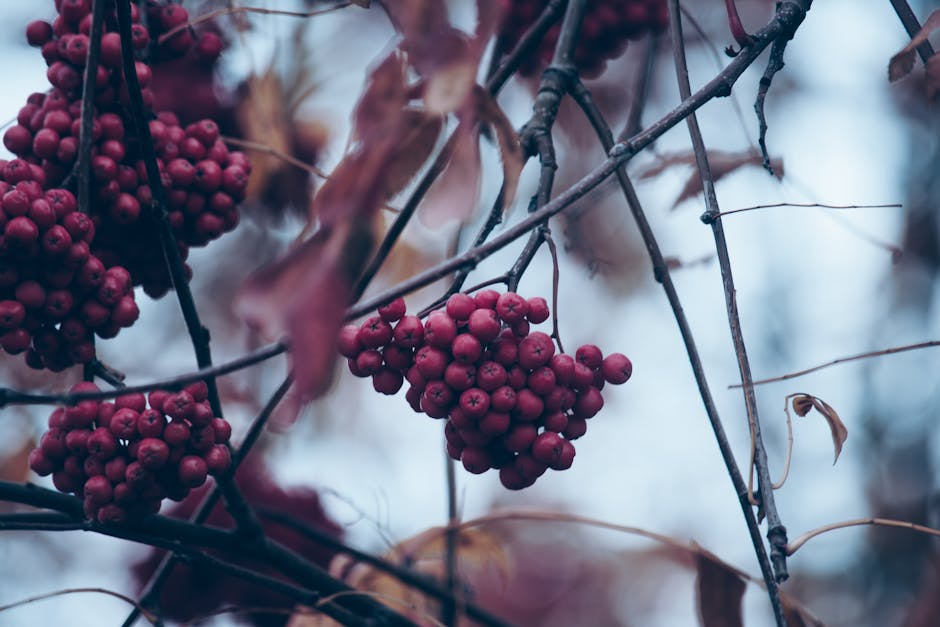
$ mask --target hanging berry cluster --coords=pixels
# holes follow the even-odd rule
[[[92,207],[90,214],[97,230],[91,249],[108,267],[120,264],[130,272],[132,282],[153,297],[164,295],[171,286],[157,232],[145,217],[153,197],[142,158],[141,149],[128,109],[129,98],[122,66],[122,46],[113,9],[105,18],[96,88],[91,165]],[[218,125],[207,118],[183,127],[173,112],[158,112],[149,123],[163,185],[166,189],[169,219],[183,260],[191,246],[201,246],[234,228],[239,222],[238,204],[244,197],[251,165],[243,153],[229,151],[220,139]],[[41,168],[43,187],[55,187],[68,180],[78,159],[82,81],[90,42],[91,0],[55,0],[58,17],[51,23],[38,20],[27,25],[27,41],[42,51],[52,89],[44,94],[32,94],[17,116],[17,124],[8,129],[3,136],[4,145],[17,156]],[[147,0],[147,27],[140,23],[140,9],[131,4],[133,48],[138,57],[156,59],[182,55],[193,48],[215,56],[222,49],[218,36],[207,32],[208,42],[195,41],[189,29],[183,29],[158,46],[157,36],[189,21],[189,14],[179,4]],[[147,61],[137,60],[136,67],[145,106],[151,107],[155,99],[150,88],[152,70]]]
[[[668,24],[668,8],[665,0],[587,0],[585,12],[574,57],[575,62],[583,76],[590,78],[599,76],[603,72],[607,61],[618,57],[625,51],[629,39],[635,39],[649,32],[662,32]],[[547,6],[549,0],[502,0],[503,20],[499,36],[504,49],[511,49]],[[551,61],[560,30],[560,24],[556,24],[546,35],[535,56],[520,68],[520,74],[532,76]]]
[[[555,342],[546,334],[529,328],[550,318],[547,302],[541,297],[526,299],[515,293],[483,290],[473,296],[458,293],[449,298],[444,309],[432,312],[425,322],[407,312],[401,298],[378,310],[378,314],[359,325],[346,325],[339,334],[338,349],[347,358],[350,371],[358,377],[372,377],[374,389],[385,394],[396,394],[407,380],[411,384],[405,396],[414,410],[444,420],[448,454],[474,475],[498,468],[501,483],[510,490],[531,486],[547,469],[564,470],[571,466],[576,452],[572,441],[586,434],[588,420],[597,414],[604,404],[601,390],[606,383],[622,384],[631,377],[632,365],[627,357],[616,352],[605,357],[595,345],[582,345],[573,356],[555,353]]]
[[[31,469],[41,476],[50,475],[57,490],[84,498],[84,510],[87,517],[103,523],[114,523],[158,512],[163,498],[181,501],[195,488],[203,484],[208,476],[224,473],[232,465],[228,444],[232,429],[226,420],[214,416],[207,400],[207,386],[201,382],[189,386],[180,392],[153,391],[147,396],[141,393],[122,396],[111,402],[85,400],[74,406],[54,410],[48,420],[49,429],[42,435],[39,447],[31,452],[29,459]],[[98,392],[96,384],[85,382],[73,386],[72,392]]]
[[[93,337],[110,338],[135,322],[139,314],[128,271],[118,264],[108,268],[89,248],[95,236],[95,226],[88,216],[77,211],[76,199],[70,191],[57,188],[42,189],[43,172],[40,166],[16,158],[0,165],[0,301],[0,347],[9,354],[24,353],[29,366],[59,371],[77,363],[86,363],[95,356]]]

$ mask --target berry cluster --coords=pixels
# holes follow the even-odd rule
[[[76,363],[86,363],[95,356],[94,337],[110,338],[135,322],[139,314],[128,271],[118,264],[109,268],[89,250],[95,234],[95,226],[88,216],[77,211],[76,199],[68,190],[55,188],[43,189],[44,174],[40,166],[18,159],[7,162],[0,161],[0,341],[0,348],[10,354],[26,353],[26,362],[33,367],[59,371]]]
[[[576,450],[571,442],[585,434],[588,420],[598,413],[604,402],[600,391],[606,383],[623,384],[632,374],[632,363],[619,352],[605,357],[595,345],[582,345],[573,356],[557,353],[551,336],[529,328],[546,320],[550,314],[546,300],[539,297],[526,299],[515,293],[483,290],[472,296],[457,293],[449,298],[444,309],[432,312],[424,323],[416,316],[406,314],[405,302],[399,298],[359,325],[345,325],[338,339],[338,351],[347,358],[350,371],[358,377],[372,377],[375,391],[395,395],[407,380],[411,384],[405,396],[414,410],[438,419],[446,418],[445,432],[448,453],[471,473],[478,474],[498,468],[501,483],[508,489],[521,489],[532,485],[547,469],[564,470],[572,465]]]
[[[668,8],[665,0],[587,0],[585,12],[574,59],[583,76],[590,78],[599,76],[603,71],[608,60],[618,58],[625,50],[629,39],[635,39],[648,32],[661,32],[668,24]],[[534,22],[548,4],[548,0],[502,0],[503,20],[499,35],[504,48],[509,49],[516,44],[523,34]],[[520,75],[533,76],[551,60],[560,30],[560,24],[556,24],[545,36],[535,58],[531,59],[520,68]]]
[[[152,227],[141,217],[154,200],[127,106],[129,98],[122,66],[121,41],[113,11],[106,19],[96,80],[95,113],[92,131],[91,173],[93,200],[92,216],[98,237],[92,242],[92,250],[108,265],[120,263],[131,273],[132,282],[154,297],[163,296],[171,286],[159,241]],[[230,152],[220,139],[218,125],[207,118],[182,127],[173,112],[159,112],[150,124],[163,186],[167,188],[169,218],[183,259],[191,246],[201,246],[237,226],[239,219],[237,205],[244,197],[251,166],[244,153]],[[48,66],[47,77],[53,87],[47,94],[32,94],[17,116],[17,123],[3,135],[4,146],[17,156],[42,168],[46,186],[54,187],[69,179],[78,159],[83,72],[90,43],[91,0],[55,0],[59,14],[52,24],[38,20],[27,25],[27,42],[40,48]],[[192,33],[186,28],[157,46],[157,35],[189,21],[188,13],[180,5],[150,0],[147,6],[148,28],[139,22],[140,11],[132,4],[132,39],[135,52],[153,57],[180,55],[194,48],[205,48],[202,54],[218,56],[222,41],[213,33],[207,33],[194,44]],[[146,61],[135,62],[145,106],[153,106],[152,68]]]
[[[200,382],[177,393],[154,391],[149,394],[130,394],[116,398],[114,402],[82,401],[73,407],[55,409],[48,420],[49,429],[42,436],[39,447],[31,452],[29,459],[31,469],[42,476],[50,475],[57,490],[83,497],[86,516],[103,523],[116,522],[157,512],[164,497],[179,501],[205,482],[208,474],[217,475],[226,471],[232,463],[228,444],[232,429],[228,422],[214,416],[207,400],[207,386]],[[75,384],[71,392],[99,391],[95,383]]]

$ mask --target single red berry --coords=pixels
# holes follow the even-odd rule
[[[166,442],[162,439],[151,437],[141,439],[137,449],[137,460],[143,467],[149,470],[158,470],[164,467],[169,457],[170,450]]]
[[[189,392],[181,391],[166,398],[161,409],[166,414],[172,418],[181,419],[189,418],[195,403],[193,397]]]
[[[158,438],[162,435],[166,422],[166,418],[162,413],[152,409],[146,409],[141,411],[138,419],[137,430],[141,437],[146,438]]]
[[[429,381],[442,378],[444,375],[446,367],[450,360],[447,354],[439,348],[432,346],[424,346],[415,354],[415,363],[422,375]]]
[[[632,362],[624,355],[620,353],[612,353],[602,360],[601,371],[605,380],[612,384],[621,384],[626,382],[632,376]]]
[[[476,388],[471,388],[462,392],[460,396],[459,403],[461,410],[471,418],[482,418],[489,410],[491,403],[490,395],[482,389]]]
[[[392,370],[403,373],[407,371],[412,365],[414,361],[414,352],[410,349],[401,347],[392,342],[383,349],[382,353],[385,365]]]
[[[533,482],[543,475],[548,470],[548,465],[535,459],[531,454],[523,453],[517,456],[513,462],[513,466],[522,477],[527,480]]]
[[[517,392],[517,397],[516,404],[513,415],[524,421],[534,421],[538,419],[544,411],[544,401],[531,390],[527,388],[523,388]]]
[[[536,425],[529,423],[515,423],[510,426],[509,430],[501,439],[502,444],[507,450],[520,453],[529,449],[538,436],[538,431]]]
[[[139,309],[134,299],[133,295],[126,295],[121,298],[114,307],[111,313],[110,318],[112,322],[120,327],[125,328],[130,326],[136,321],[139,316]]]
[[[485,472],[490,468],[491,458],[486,449],[472,446],[468,446],[462,451],[460,460],[467,471],[476,474],[481,474]]]
[[[555,389],[556,379],[555,375],[552,369],[546,366],[542,366],[532,371],[527,380],[527,385],[530,390],[536,394],[543,397],[547,396]]]
[[[97,459],[104,461],[110,460],[115,454],[119,448],[119,444],[113,432],[108,428],[99,425],[90,435],[86,441],[86,447],[88,454]]]
[[[430,314],[425,324],[425,329],[424,338],[426,343],[437,348],[449,349],[457,334],[456,322],[444,312],[436,311]]]
[[[223,444],[216,444],[204,454],[203,458],[206,463],[208,473],[214,476],[220,475],[228,470],[232,463],[230,449]]]
[[[519,490],[532,486],[535,480],[528,479],[522,476],[518,469],[513,464],[502,467],[499,471],[499,476],[501,484],[506,488],[510,490]]]
[[[490,395],[490,404],[493,411],[508,413],[516,407],[517,399],[517,393],[511,386],[502,386],[494,390]]]
[[[467,321],[472,313],[476,310],[477,306],[473,298],[465,294],[457,293],[449,297],[446,303],[445,309],[447,314],[454,320],[458,322]]]
[[[88,455],[87,442],[92,433],[91,429],[73,429],[67,433],[65,441],[67,449],[72,454],[83,458]]]
[[[67,433],[65,430],[57,428],[51,428],[44,433],[40,440],[40,448],[43,452],[45,456],[52,460],[60,460],[64,458],[68,451],[66,444],[66,437]]]
[[[203,458],[195,455],[186,455],[179,462],[177,475],[181,483],[187,487],[192,488],[196,488],[203,484],[206,480],[208,472],[208,466]]]
[[[497,302],[500,297],[499,292],[491,289],[485,289],[476,293],[473,297],[477,308],[488,309],[495,309]]]
[[[424,327],[420,319],[416,316],[410,316],[406,315],[399,320],[393,330],[393,336],[396,344],[405,348],[420,348],[424,343]]]
[[[373,387],[377,392],[388,395],[393,395],[397,393],[403,385],[404,379],[402,375],[399,371],[395,371],[388,368],[382,368],[372,375]]]
[[[26,37],[29,45],[35,47],[41,47],[52,39],[53,35],[52,25],[48,22],[43,20],[36,20],[28,24],[26,30]]]
[[[568,440],[574,440],[584,435],[587,430],[587,423],[584,418],[570,417],[568,423],[563,432],[564,437]]]
[[[500,364],[494,361],[484,361],[479,365],[476,375],[476,381],[478,386],[484,390],[490,392],[504,385],[507,380],[507,373],[505,368]]]
[[[111,501],[113,494],[112,482],[105,475],[98,475],[90,478],[85,482],[83,490],[86,499],[90,500],[97,505],[105,505]]]
[[[526,300],[519,295],[513,292],[507,292],[500,295],[496,305],[496,311],[501,319],[508,324],[512,324],[523,321],[528,311],[528,305]]]
[[[377,349],[369,349],[362,352],[355,358],[356,368],[360,375],[357,376],[369,376],[378,372],[382,369],[383,361],[382,355]]]
[[[222,418],[215,417],[210,420],[210,425],[214,433],[214,438],[216,443],[223,444],[229,442],[232,432],[232,428],[229,422]]]
[[[498,316],[494,310],[482,308],[472,311],[469,316],[468,323],[468,328],[469,332],[483,343],[487,344],[498,338],[500,331],[500,324]]]
[[[184,420],[173,420],[165,426],[162,436],[169,446],[179,446],[184,444],[189,441],[191,434],[191,430]]]
[[[584,364],[593,370],[595,370],[601,367],[603,360],[603,355],[600,349],[594,345],[586,344],[578,348],[575,354],[575,357],[577,361]]]
[[[451,345],[451,351],[455,360],[461,363],[468,364],[476,363],[481,357],[483,352],[483,348],[479,340],[473,334],[463,333],[454,338]]]
[[[580,362],[576,362],[574,370],[574,379],[571,385],[571,387],[578,391],[582,391],[593,385],[594,377],[594,372],[590,367]]]
[[[546,431],[539,435],[532,444],[532,456],[537,460],[550,466],[558,462],[562,454],[565,440],[557,433],[550,431]]]
[[[38,448],[30,451],[28,458],[28,465],[32,471],[41,476],[48,476],[57,470],[57,464],[46,455],[43,450]]]
[[[359,336],[361,341],[366,348],[380,348],[391,342],[393,335],[393,330],[389,323],[384,320],[379,316],[374,316],[369,318],[361,324]]]
[[[527,320],[533,324],[539,324],[547,320],[550,315],[550,310],[546,299],[539,297],[528,298],[527,301],[528,311],[526,315]]]
[[[111,418],[109,428],[112,434],[121,439],[128,440],[137,435],[137,424],[139,417],[138,412],[127,408],[121,408],[116,411]]]
[[[549,335],[537,331],[532,333],[520,342],[519,347],[519,364],[524,368],[532,370],[541,366],[548,364],[554,354],[554,343]]]
[[[406,312],[406,304],[403,298],[398,298],[387,304],[378,308],[378,314],[383,320],[389,323],[395,322],[402,319]]]
[[[457,391],[462,391],[472,387],[475,383],[476,368],[472,365],[468,363],[451,362],[445,370],[444,377],[444,381],[452,388]]]
[[[104,475],[113,483],[123,482],[125,476],[127,464],[127,459],[121,455],[108,460],[105,464]]]

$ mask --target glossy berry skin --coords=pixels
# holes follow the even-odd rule
[[[449,298],[443,309],[431,312],[424,323],[404,311],[403,302],[395,301],[360,326],[347,325],[339,333],[338,349],[349,361],[350,370],[358,377],[371,376],[374,389],[380,393],[395,394],[407,380],[406,400],[415,411],[443,421],[448,455],[476,475],[498,468],[502,485],[513,490],[529,487],[549,469],[564,470],[572,466],[576,450],[570,442],[586,434],[588,420],[603,408],[602,389],[607,382],[620,383],[628,379],[629,359],[616,352],[606,360],[598,347],[584,344],[574,355],[556,354],[555,341],[546,333],[531,330],[530,325],[542,323],[551,316],[545,298],[523,298],[517,294],[483,290],[472,296],[457,294]],[[190,441],[200,440],[194,433]]]

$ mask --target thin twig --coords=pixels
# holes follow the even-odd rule
[[[457,570],[459,533],[455,527],[458,521],[457,492],[455,462],[444,447],[443,453],[447,485],[446,493],[448,522],[445,534],[445,585],[449,595],[443,602],[441,606],[441,620],[443,624],[450,626],[456,624],[457,618],[458,603],[462,605],[462,600],[458,598],[460,584]]]
[[[869,208],[903,208],[902,204],[898,203],[867,205],[839,205],[820,203],[799,203],[784,202],[780,203],[757,205],[720,212],[713,217],[724,217],[733,214],[751,211],[761,209],[786,207],[807,208],[820,208],[842,210]]]
[[[751,387],[774,382],[779,382],[803,376],[833,366],[854,361],[920,349],[940,346],[940,341],[927,341],[919,343],[889,348],[838,358],[812,367],[778,376],[750,382]],[[740,388],[743,384],[731,384],[727,389]]]
[[[227,473],[229,480],[234,480],[235,473],[262,433],[271,415],[292,385],[292,377],[288,376],[274,393],[250,426],[242,442],[232,455],[232,463]],[[150,577],[140,594],[140,606],[148,606],[158,601],[162,589],[179,561],[178,555],[170,553],[165,556]],[[207,492],[188,520],[195,524],[202,524],[208,519],[223,494],[217,485]],[[136,619],[140,611],[136,607],[124,621],[123,627],[130,627]]]
[[[270,155],[282,160],[300,169],[324,179],[329,178],[329,175],[315,165],[309,164],[291,155],[276,149],[264,143],[251,141],[228,136],[221,136],[220,138],[223,142],[252,151]]]
[[[787,543],[786,530],[781,521],[775,505],[766,452],[763,442],[755,394],[749,385],[745,390],[744,400],[754,448],[754,462],[757,472],[760,497],[760,511],[766,515],[768,522],[767,536],[771,546],[770,557],[774,571],[774,579],[766,581],[767,589],[778,625],[785,626],[786,620],[776,584],[788,578],[785,555],[781,548]],[[720,219],[711,219],[711,223],[721,274],[727,310],[728,321],[742,382],[749,384],[752,378],[737,307],[736,293],[726,239]],[[705,194],[706,215],[714,216],[720,213],[707,153],[695,113],[691,113],[686,120]],[[691,90],[686,59],[678,0],[670,0],[669,6],[676,71],[680,94],[685,99],[691,95]],[[748,34],[746,44],[739,40],[742,45],[751,46],[752,40]]]
[[[645,40],[643,55],[643,60],[635,76],[630,92],[630,103],[626,122],[618,141],[622,141],[642,131],[642,119],[650,94],[655,64],[661,39],[661,35],[657,33],[650,33]]]
[[[85,587],[81,588],[68,588],[33,596],[25,599],[4,605],[0,605],[0,613],[17,607],[52,598],[74,594],[85,593],[89,593],[100,594],[110,596],[121,600],[136,607],[151,624],[158,625],[157,616],[143,608],[132,598],[117,592],[103,588],[93,587]]]
[[[749,500],[747,487],[738,466],[711,393],[701,359],[689,324],[666,262],[625,167],[621,166],[616,173],[622,190],[651,260],[655,280],[661,283],[680,332],[704,407],[724,464],[737,496],[763,577],[767,581],[774,582],[772,566],[766,551],[757,521]],[[587,116],[605,149],[612,145],[612,134],[606,122],[590,96],[590,92],[579,82],[573,86],[572,95]]]
[[[811,539],[826,532],[856,526],[863,526],[867,525],[903,528],[934,536],[940,537],[940,530],[910,522],[883,518],[871,517],[850,520],[833,523],[808,531],[786,545],[787,554],[792,555]]]
[[[267,15],[273,15],[308,18],[328,13],[351,6],[353,2],[343,1],[334,6],[323,9],[301,12],[241,6],[218,9],[192,19],[169,30],[158,38],[158,43],[162,44],[170,38],[182,31],[193,27],[201,23],[226,15],[244,13],[251,13]]]

